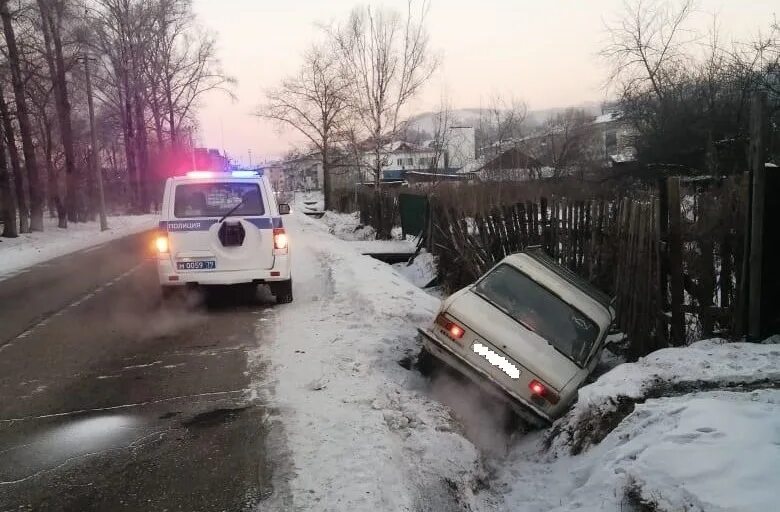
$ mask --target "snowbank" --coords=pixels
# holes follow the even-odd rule
[[[424,381],[419,374],[404,369],[398,362],[417,354],[416,327],[431,320],[440,302],[410,283],[388,266],[365,256],[323,230],[320,221],[297,215],[285,222],[291,229],[295,303],[275,308],[275,325],[260,322],[258,329],[273,329],[275,342],[263,346],[253,355],[257,365],[270,361],[271,381],[255,383],[283,424],[294,468],[285,477],[294,510],[450,510],[471,499],[471,484],[479,472],[479,453],[463,436],[459,435],[447,409],[423,394]]]
[[[574,480],[583,482],[570,497],[570,501],[556,510],[564,511],[579,510],[583,511],[626,510],[624,506],[642,504],[653,510],[700,512],[721,511],[760,512],[776,509],[780,477],[777,464],[780,459],[778,436],[780,429],[780,390],[772,389],[749,392],[705,392],[670,398],[652,399],[637,406],[635,411],[586,456],[570,466]]]
[[[23,269],[50,259],[98,245],[114,239],[154,228],[158,223],[158,215],[113,216],[108,218],[109,230],[101,232],[98,222],[70,223],[67,229],[57,229],[57,220],[45,216],[45,231],[23,234],[14,239],[0,238],[0,278],[7,277]]]
[[[418,244],[412,240],[367,240],[365,241],[355,241],[349,242],[349,245],[362,254],[377,254],[381,253],[388,254],[413,254]]]
[[[780,389],[780,347],[773,338],[767,344],[725,343],[721,340],[702,341],[687,347],[661,350],[636,363],[620,365],[580,391],[579,402],[550,431],[535,433],[520,440],[505,460],[496,462],[494,487],[503,489],[507,508],[528,511],[608,511],[612,510],[707,511],[761,511],[775,509],[780,481],[777,463],[780,458]],[[693,388],[730,388],[696,392]],[[552,455],[545,448],[552,443]]]
[[[410,265],[406,263],[400,263],[392,265],[396,271],[414,285],[420,288],[427,286],[437,276],[437,270],[435,258],[432,254],[425,252],[421,252],[414,259]]]
[[[331,211],[326,211],[320,221],[326,225],[330,233],[342,240],[356,241],[371,240],[375,238],[375,231],[372,227],[361,225],[359,218],[359,213],[344,214]]]
[[[719,338],[697,342],[685,348],[671,348],[660,350],[634,363],[622,364],[599,378],[596,382],[581,389],[577,401],[570,412],[555,424],[548,435],[548,442],[556,454],[566,451],[577,454],[592,444],[597,443],[634,409],[634,404],[648,398],[707,389],[719,389],[736,386],[780,381],[780,346],[773,344],[727,343]]]

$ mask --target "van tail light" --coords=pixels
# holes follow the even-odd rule
[[[558,403],[559,399],[558,395],[536,379],[534,379],[529,382],[529,388],[532,394],[532,395],[541,397],[553,405]]]
[[[274,250],[276,254],[287,254],[288,248],[288,239],[284,228],[274,228],[273,232]]]
[[[155,240],[155,247],[159,255],[160,254],[167,254],[169,251],[169,242],[168,237],[166,233],[159,233]]]
[[[436,319],[435,323],[443,328],[447,332],[448,336],[454,340],[458,340],[462,338],[465,332],[464,328],[446,318],[443,314],[439,314]]]

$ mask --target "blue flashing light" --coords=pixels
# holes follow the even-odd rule
[[[245,178],[258,177],[263,175],[263,171],[247,170],[237,170],[230,172],[233,177]]]

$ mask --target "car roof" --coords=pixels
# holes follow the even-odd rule
[[[545,261],[530,251],[513,254],[504,258],[499,264],[508,264],[523,272],[598,323],[604,329],[613,321],[614,314],[604,294],[598,291],[588,283],[572,273],[567,274],[567,270],[554,263],[553,260]]]

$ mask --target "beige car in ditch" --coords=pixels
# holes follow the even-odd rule
[[[576,398],[578,389],[595,369],[614,315],[609,298],[582,279],[556,263],[538,247],[505,258],[476,282],[446,299],[432,325],[421,331],[423,344],[422,361],[432,357],[466,376],[488,392],[506,400],[521,417],[538,426],[547,425],[563,414]]]

